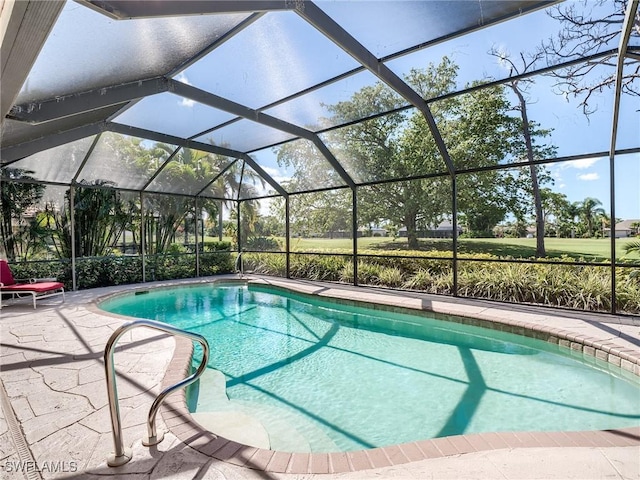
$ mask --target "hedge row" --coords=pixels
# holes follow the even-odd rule
[[[612,302],[611,293],[611,268],[607,265],[583,265],[481,261],[464,261],[465,258],[499,260],[490,254],[477,255],[459,255],[457,293],[461,296],[519,303],[539,304],[591,311],[610,311]],[[448,252],[423,252],[422,256],[434,258],[405,258],[392,254],[384,258],[361,255],[358,262],[358,284],[370,285],[440,294],[453,294],[453,280],[452,261]],[[290,277],[348,283],[353,283],[353,268],[352,257],[348,255],[310,255],[290,254]],[[640,267],[617,267],[616,272],[616,308],[618,312],[640,314]],[[286,256],[257,253],[243,255],[246,270],[252,270],[257,273],[284,276]],[[567,262],[572,259],[557,259]]]
[[[76,260],[76,276],[78,289],[84,289],[126,284],[142,283],[142,259],[138,256],[110,256],[108,257],[84,258]],[[196,277],[196,258],[194,254],[179,254],[177,255],[167,255],[147,256],[145,265],[147,281],[186,278]],[[54,277],[65,284],[66,289],[72,290],[71,261],[63,261],[16,263],[12,263],[11,268],[15,277],[19,279],[38,278],[49,278]],[[215,251],[200,254],[200,276],[206,276],[227,273],[231,273],[234,267],[231,252],[225,251]]]

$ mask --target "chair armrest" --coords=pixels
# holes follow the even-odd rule
[[[45,278],[36,278],[30,279],[31,284],[32,283],[45,282],[56,282],[58,278],[54,277],[47,277]]]

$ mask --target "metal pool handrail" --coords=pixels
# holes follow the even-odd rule
[[[203,358],[197,370],[190,376],[171,386],[164,389],[155,399],[150,408],[147,420],[147,435],[143,440],[143,445],[148,446],[156,445],[163,440],[164,432],[157,434],[155,423],[157,413],[164,399],[170,394],[195,382],[202,374],[206,368],[209,356],[209,346],[207,341],[203,336],[176,328],[163,323],[150,320],[137,320],[125,324],[115,330],[105,346],[104,357],[106,380],[115,452],[107,457],[107,464],[112,467],[123,465],[132,459],[132,450],[124,447],[115,373],[113,355],[116,343],[121,336],[128,331],[137,327],[146,327],[174,335],[185,337],[199,342],[203,348]]]

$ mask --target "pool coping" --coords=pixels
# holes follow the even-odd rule
[[[281,452],[244,445],[217,435],[204,428],[193,419],[187,407],[186,393],[183,389],[167,398],[161,410],[161,415],[166,426],[179,440],[206,456],[235,465],[267,472],[298,474],[323,474],[352,472],[409,463],[416,461],[490,450],[544,447],[617,447],[640,446],[640,427],[606,430],[567,432],[494,432],[451,436],[365,450],[327,453]],[[551,315],[517,312],[507,306],[472,306],[445,299],[425,302],[424,298],[403,296],[402,292],[381,292],[361,287],[356,291],[342,286],[275,278],[232,278],[226,277],[194,282],[189,285],[235,282],[269,286],[298,294],[319,296],[331,301],[352,305],[374,304],[375,308],[405,313],[419,311],[434,312],[440,319],[522,335],[567,347],[588,362],[614,365],[640,377],[640,350],[622,346],[610,340],[605,340],[544,324],[534,323],[535,317],[548,319]],[[190,374],[193,345],[189,340],[177,337],[175,351],[162,383],[162,389],[175,384]]]

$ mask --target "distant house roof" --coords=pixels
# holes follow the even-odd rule
[[[632,231],[636,229],[631,225],[635,223],[640,223],[640,219],[628,219],[630,220],[625,220],[616,224],[615,226],[615,230],[617,231],[622,230],[628,230]]]
[[[436,228],[432,227],[428,228],[431,230],[446,231],[451,231],[453,230],[453,226],[451,222],[447,220],[443,220]],[[398,229],[398,231],[401,232],[407,231],[406,225]],[[458,231],[462,230],[462,226],[458,225]]]

